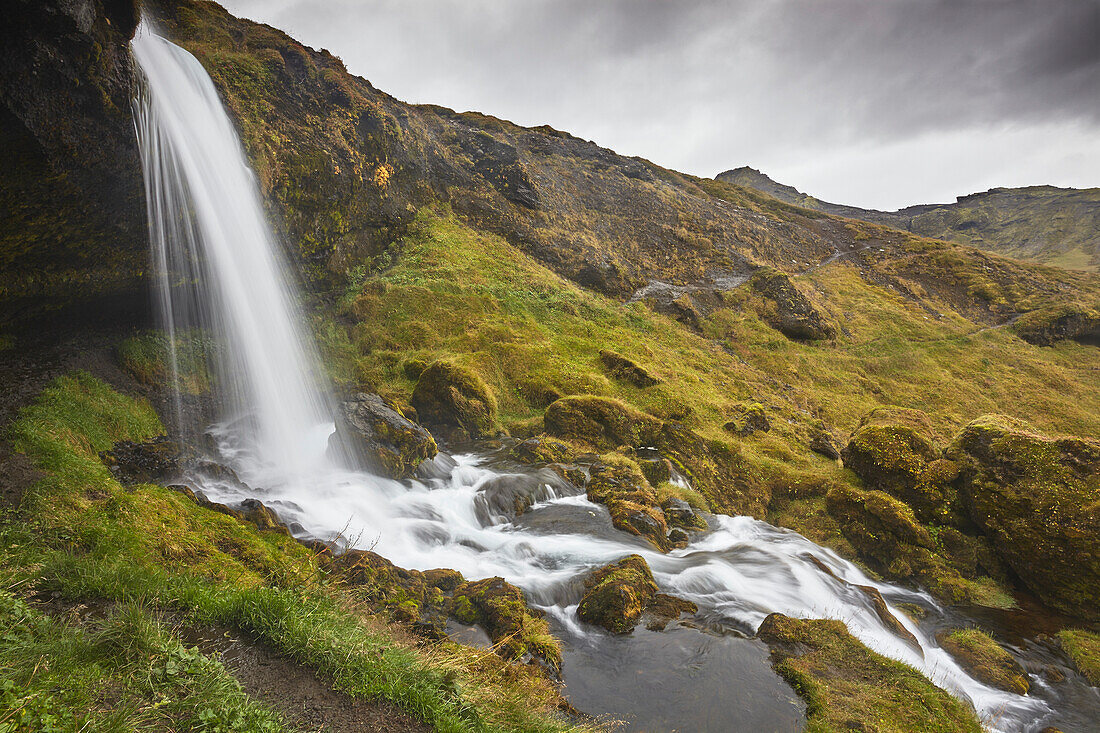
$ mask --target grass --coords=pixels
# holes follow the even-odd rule
[[[183,393],[195,395],[207,392],[211,385],[209,359],[212,349],[216,348],[213,340],[199,331],[192,331],[177,335],[174,346],[179,372],[173,376],[169,350],[171,345],[167,336],[163,331],[150,330],[137,334],[122,341],[118,347],[118,356],[121,366],[142,384],[161,389],[177,388]],[[175,375],[177,384],[172,384]]]
[[[310,551],[279,532],[262,532],[235,519],[199,507],[177,492],[151,485],[122,488],[96,457],[118,440],[143,440],[162,432],[160,422],[148,403],[121,395],[85,373],[59,378],[22,412],[10,431],[16,449],[27,454],[48,475],[26,493],[19,517],[0,523],[0,564],[4,586],[23,596],[50,594],[72,602],[93,599],[117,604],[125,622],[153,641],[149,659],[175,656],[198,670],[195,684],[213,685],[220,673],[214,663],[181,648],[155,621],[155,612],[170,611],[195,624],[223,624],[245,632],[314,670],[338,689],[352,695],[391,702],[439,731],[495,730],[556,731],[573,729],[552,711],[559,697],[549,683],[487,655],[448,644],[421,648],[364,610],[320,572]],[[38,658],[50,659],[53,670],[88,682],[73,688],[75,697],[56,697],[50,710],[76,720],[86,711],[86,695],[110,695],[114,679],[135,677],[124,694],[101,710],[92,708],[93,717],[109,729],[137,730],[164,708],[207,717],[194,727],[204,730],[237,730],[234,715],[278,722],[224,684],[220,696],[238,695],[240,704],[217,704],[204,714],[191,684],[149,689],[130,657],[109,658],[94,651],[59,657],[44,646]],[[12,705],[25,707],[39,695],[33,654],[8,658]],[[3,603],[73,645],[92,644],[101,630],[68,629],[62,621],[44,619],[13,597]]]
[[[1058,638],[1063,648],[1073,661],[1078,670],[1086,677],[1093,686],[1100,687],[1100,634],[1082,629],[1068,629],[1058,632]]]

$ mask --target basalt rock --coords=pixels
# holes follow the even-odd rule
[[[833,338],[837,335],[837,328],[792,281],[787,274],[770,268],[763,268],[752,276],[749,282],[751,288],[765,300],[766,306],[762,315],[771,326],[793,340],[817,340]]]
[[[668,622],[677,618],[683,613],[694,613],[698,610],[694,603],[658,592],[658,588],[646,561],[640,555],[631,555],[616,562],[593,571],[584,581],[585,592],[578,608],[578,616],[585,622],[600,626],[613,633],[620,634],[630,633],[647,613],[655,618],[652,627],[663,629]]]
[[[422,462],[435,456],[438,451],[435,441],[426,429],[403,416],[395,406],[376,394],[360,393],[341,403],[336,414],[336,431],[330,439],[330,452],[351,465],[379,472],[392,478],[404,478],[412,475]]]
[[[813,451],[830,459],[835,461],[841,457],[841,447],[832,432],[823,427],[813,427],[810,432],[809,448]]]
[[[843,622],[834,620],[803,620],[772,613],[760,625],[757,634],[770,648],[772,667],[807,701],[808,729],[824,731],[898,731],[919,729],[965,733],[980,733],[982,727],[970,707],[936,686],[914,668],[871,651],[851,635]]]
[[[748,436],[758,432],[768,432],[771,428],[771,424],[764,406],[758,403],[745,403],[735,406],[733,419],[723,425],[724,429],[733,434],[742,437]]]
[[[498,577],[461,584],[455,589],[451,609],[452,614],[461,622],[481,625],[493,640],[495,650],[507,659],[522,659],[528,656],[545,667],[554,675],[560,674],[562,661],[560,647],[549,631],[547,622],[537,613],[529,609],[522,591]]]
[[[513,446],[509,452],[510,457],[524,463],[562,463],[570,461],[576,451],[572,446],[560,440],[544,435],[538,435],[522,441]]]
[[[545,410],[544,423],[547,434],[559,437],[585,442],[600,450],[608,450],[622,445],[635,446],[647,443],[660,429],[662,421],[614,399],[587,395],[565,397],[554,402]]]
[[[969,424],[953,442],[947,453],[961,468],[956,484],[971,519],[990,540],[998,554],[1025,586],[1046,603],[1059,610],[1085,618],[1100,619],[1100,442],[1078,438],[1048,438],[1032,432],[1026,425],[1002,416],[985,416]]]
[[[178,480],[189,454],[180,443],[163,435],[147,442],[121,441],[112,446],[111,450],[102,452],[99,457],[119,482],[125,486],[147,483],[163,484]]]
[[[1061,340],[1074,340],[1089,344],[1100,345],[1100,305],[1091,308],[1079,305],[1057,305],[1024,314],[1012,325],[1012,329],[1019,337],[1028,342],[1040,346],[1052,346]]]
[[[423,370],[418,379],[411,398],[411,405],[416,409],[421,422],[434,431],[441,429],[445,432],[453,434],[456,429],[471,438],[487,437],[492,431],[496,422],[497,410],[496,400],[483,380],[469,369],[447,361],[436,361]]]

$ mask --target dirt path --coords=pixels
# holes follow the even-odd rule
[[[289,722],[309,731],[336,731],[352,733],[407,733],[432,731],[429,726],[412,718],[392,705],[355,698],[335,691],[312,670],[297,664],[278,653],[231,630],[214,628],[184,632],[184,643],[198,647],[204,654],[219,658],[248,694],[278,710]]]

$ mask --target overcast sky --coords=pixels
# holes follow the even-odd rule
[[[1100,0],[220,0],[233,13],[278,27],[309,46],[326,48],[343,59],[348,69],[402,100],[484,112],[525,125],[549,124],[625,154],[643,156],[667,167],[704,176],[748,164],[778,180],[833,202],[891,209],[910,204],[949,201],[956,196],[993,187],[1048,183],[1076,187],[1100,186]]]

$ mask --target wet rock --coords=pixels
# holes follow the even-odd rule
[[[672,464],[668,459],[660,458],[661,459],[646,460],[642,459],[638,460],[638,464],[642,472],[651,485],[656,486],[670,481],[672,477]]]
[[[404,478],[413,475],[420,464],[436,455],[438,451],[435,441],[426,429],[405,417],[394,405],[376,394],[360,393],[340,404],[336,417],[336,431],[330,439],[329,451],[352,465],[381,473],[392,478]]]
[[[545,409],[544,424],[547,433],[557,437],[581,441],[602,450],[609,450],[621,445],[637,446],[647,442],[648,437],[657,434],[662,422],[615,399],[593,396],[570,396],[558,400]]]
[[[647,563],[640,555],[632,555],[592,572],[584,581],[585,592],[578,608],[578,616],[585,622],[600,626],[613,633],[621,634],[630,633],[642,619],[643,613],[654,616],[654,625],[663,629],[669,621],[678,618],[681,613],[694,613],[698,610],[694,603],[669,595],[660,594]]]
[[[119,441],[109,450],[101,453],[100,458],[119,482],[125,486],[146,483],[162,484],[178,480],[186,460],[191,454],[179,443],[164,436],[160,436],[148,442]]]
[[[1020,695],[1028,694],[1030,685],[1027,674],[1020,664],[988,634],[980,630],[971,628],[942,631],[936,635],[937,641],[971,676],[990,686]]]
[[[862,555],[874,559],[894,576],[907,577],[932,562],[930,550],[935,546],[927,529],[919,524],[910,507],[888,494],[878,491],[862,491],[846,485],[833,487],[826,496],[826,510],[838,521],[845,536]]]
[[[947,454],[960,465],[959,492],[973,522],[985,533],[1001,558],[1025,586],[1051,607],[1083,618],[1100,619],[1100,442],[1078,438],[1048,438],[1032,432],[1026,425],[1003,416],[985,416],[969,424],[955,439]]]
[[[653,376],[648,371],[631,360],[615,352],[608,350],[600,350],[599,355],[600,360],[611,376],[620,381],[626,382],[640,388],[645,388],[659,384],[660,380]]]
[[[256,499],[250,498],[241,502],[238,511],[243,520],[252,523],[259,529],[265,531],[275,531],[289,536],[289,532],[274,510]]]
[[[687,501],[677,497],[668,497],[662,502],[661,507],[667,522],[670,526],[682,528],[699,528],[700,519]]]
[[[607,455],[590,467],[587,491],[588,500],[607,506],[615,527],[648,540],[659,549],[667,551],[670,547],[667,524],[663,513],[658,504],[658,496],[634,462],[619,456]]]
[[[756,403],[744,403],[734,407],[734,418],[723,425],[724,430],[741,437],[745,437],[757,432],[769,432],[771,424],[763,405]]]
[[[411,398],[411,405],[416,409],[422,423],[434,431],[438,428],[459,429],[472,438],[488,437],[496,423],[497,405],[495,398],[479,376],[467,368],[445,361],[436,361],[423,370],[418,379]]]
[[[842,622],[834,620],[802,620],[771,613],[760,625],[757,636],[770,647],[772,667],[807,701],[808,730],[881,731],[914,730],[915,720],[918,729],[973,733],[980,733],[982,728],[971,707],[936,686],[914,668],[873,652],[852,636]]]
[[[833,338],[838,334],[835,326],[791,280],[787,274],[771,268],[763,268],[750,278],[749,283],[751,288],[769,303],[763,314],[764,319],[774,328],[790,338],[797,340],[817,340]]]
[[[687,547],[690,542],[690,536],[682,529],[678,528],[674,528],[669,531],[667,539],[671,547],[675,549],[681,549]]]

